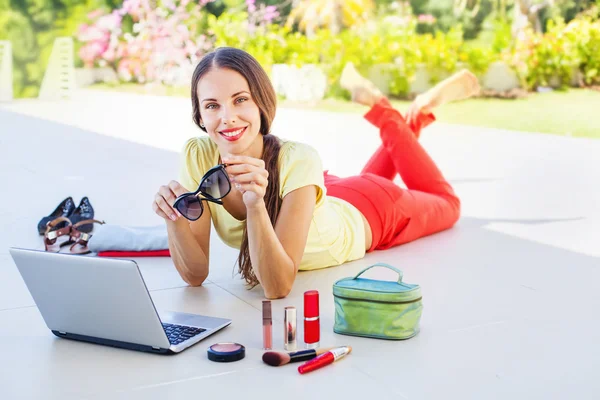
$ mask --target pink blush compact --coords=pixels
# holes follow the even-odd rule
[[[245,357],[245,347],[241,344],[230,342],[224,343],[218,343],[211,345],[207,351],[209,360],[217,362],[231,362],[240,360]]]

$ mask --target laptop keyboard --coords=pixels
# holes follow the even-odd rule
[[[194,327],[186,326],[164,323],[162,323],[164,329],[171,344],[176,345],[181,343],[207,330],[205,329]]]

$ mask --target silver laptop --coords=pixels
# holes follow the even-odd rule
[[[58,337],[148,352],[168,354],[178,353],[230,324],[232,320],[177,312],[157,312],[138,267],[134,260],[114,259],[55,253],[27,249],[9,248],[11,255],[49,329]]]

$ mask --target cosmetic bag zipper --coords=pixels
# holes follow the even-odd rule
[[[379,300],[363,299],[348,297],[337,295],[334,294],[334,297],[347,300],[357,301],[370,302],[377,303],[398,304],[407,304],[416,302],[422,300],[422,296],[416,299],[407,301],[387,301]]]

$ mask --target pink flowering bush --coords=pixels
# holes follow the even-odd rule
[[[433,15],[429,14],[419,14],[417,18],[418,23],[423,24],[429,25],[433,25],[436,21],[436,19]]]
[[[243,49],[254,56],[268,72],[273,64],[288,62],[290,43],[294,38],[290,29],[278,24],[280,15],[277,6],[268,6],[264,4],[256,4],[255,0],[245,0],[246,11],[226,11],[217,18],[213,15],[209,15],[207,19],[207,34],[214,39],[214,47],[228,46]]]
[[[157,81],[168,84],[175,84],[188,81],[195,64],[201,56],[212,48],[212,39],[202,35],[195,35],[197,24],[201,19],[201,10],[204,5],[213,0],[202,0],[198,3],[193,3],[189,0],[159,0],[152,3],[148,0],[125,0],[120,8],[107,13],[101,10],[94,11],[87,16],[92,23],[81,25],[77,37],[83,44],[78,54],[86,67],[109,66],[115,70],[122,81],[128,82],[132,81],[141,83]]]
[[[278,6],[268,6],[255,0],[243,0],[239,9],[231,7],[217,17],[202,8],[211,0],[125,0],[120,8],[109,12],[98,10],[88,15],[90,22],[80,27],[78,37],[82,45],[78,55],[87,67],[109,66],[115,70],[122,81],[143,83],[152,82],[180,86],[188,86],[194,66],[203,55],[217,47],[228,46],[244,49],[255,57],[269,73],[273,64],[319,64],[329,79],[329,95],[347,95],[338,85],[338,77],[347,61],[351,61],[365,74],[376,66],[382,66],[377,73],[390,75],[389,94],[401,97],[408,95],[417,70],[425,66],[433,83],[465,64],[481,77],[492,63],[501,59],[515,70],[523,88],[533,89],[539,86],[556,85],[568,86],[576,78],[579,85],[600,85],[600,23],[597,19],[579,17],[568,24],[560,23],[550,24],[545,34],[529,33],[524,40],[513,42],[509,23],[494,23],[491,37],[465,42],[462,26],[457,26],[444,33],[433,30],[438,21],[430,14],[414,15],[408,2],[394,2],[387,12],[367,22],[336,33],[328,29],[318,29],[309,37],[282,23]]]
[[[261,26],[263,27],[273,23],[280,15],[278,10],[276,6],[267,6],[261,3],[258,8],[256,5],[256,0],[246,0],[247,9],[248,13],[248,25],[251,29],[254,27]]]

